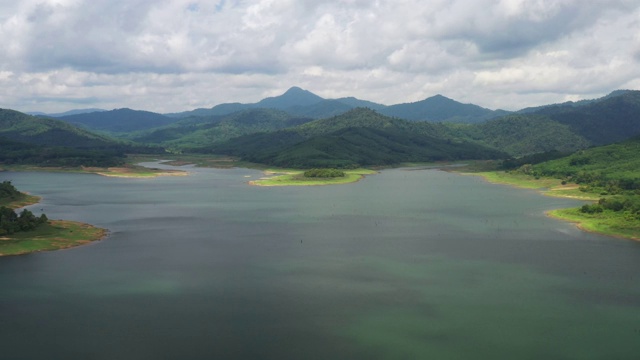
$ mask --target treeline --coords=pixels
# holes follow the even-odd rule
[[[59,146],[43,146],[13,141],[0,137],[0,164],[12,165],[15,164],[22,164],[49,167],[77,167],[81,166],[110,167],[124,165],[127,152],[134,153],[163,153],[165,149],[145,146],[131,146],[125,145],[108,148],[83,149]]]
[[[640,197],[636,196],[615,196],[617,197],[603,198],[596,203],[583,205],[580,209],[581,213],[594,214],[602,213],[606,211],[610,211],[618,213],[622,212],[633,218],[640,220]]]
[[[40,225],[48,222],[48,219],[44,213],[38,217],[34,215],[31,211],[24,209],[19,215],[13,210],[4,206],[0,206],[0,236],[16,233],[16,232],[33,230]],[[24,194],[18,191],[10,181],[3,181],[0,185],[0,201],[7,202],[20,199]]]
[[[45,224],[49,221],[45,213],[38,217],[34,215],[31,211],[24,209],[18,214],[12,209],[2,206],[0,209],[0,235],[9,235],[17,232],[28,231],[36,229],[40,225]]]
[[[11,201],[20,199],[23,195],[23,194],[16,189],[10,181],[9,181],[4,180],[1,184],[0,182],[0,200],[3,201]]]
[[[343,177],[347,174],[343,171],[337,169],[327,168],[320,169],[316,168],[315,169],[311,169],[304,172],[304,177],[313,178],[332,178]]]

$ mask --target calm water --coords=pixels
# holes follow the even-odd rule
[[[43,202],[31,208],[37,215],[42,207],[49,217],[83,221],[110,229],[112,235],[104,241],[69,250],[0,259],[0,359],[535,359],[640,359],[640,243],[583,233],[571,225],[544,217],[544,210],[580,205],[574,201],[542,197],[535,192],[484,183],[481,179],[431,170],[388,170],[357,183],[343,186],[266,188],[248,186],[245,181],[262,176],[259,172],[245,169],[223,170],[190,168],[191,176],[144,180],[107,178],[93,175],[38,173],[0,173],[0,180],[10,179],[19,189],[43,196]]]

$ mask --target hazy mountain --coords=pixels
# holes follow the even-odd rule
[[[603,97],[595,99],[583,100],[572,102],[574,101],[570,101],[562,103],[551,104],[534,107],[529,107],[516,111],[519,113],[531,113],[549,109],[550,108],[558,108],[577,107],[591,104],[592,103],[619,96],[623,95],[627,93],[632,92],[632,90],[616,90]]]
[[[198,109],[181,113],[168,114],[168,116],[177,117],[223,115],[252,108],[269,108],[282,110],[298,116],[312,117],[318,119],[339,115],[357,107],[363,107],[379,111],[386,115],[414,121],[425,121],[438,122],[442,121],[475,123],[507,114],[508,112],[501,110],[494,111],[471,104],[463,104],[439,95],[417,102],[388,106],[352,97],[347,97],[336,99],[326,99],[298,87],[292,87],[283,94],[279,96],[267,98],[252,104],[231,103],[218,105],[210,109]]]
[[[353,108],[359,108],[357,107],[367,108],[378,111],[382,109],[386,108],[386,105],[381,104],[365,100],[361,100],[354,97],[345,97],[336,99],[334,99],[342,103],[350,106]]]
[[[471,104],[464,104],[440,95],[437,95],[421,101],[410,103],[406,103],[388,106],[380,110],[382,114],[386,115],[414,121],[421,121],[440,122],[444,121],[451,122],[476,123],[484,121],[504,115],[504,111],[495,111]]]
[[[107,110],[95,108],[89,108],[87,109],[78,109],[70,110],[65,112],[57,113],[53,113],[33,112],[29,112],[26,114],[37,116],[57,117],[61,117],[71,115],[83,114],[95,112],[100,112],[107,111]]]
[[[253,105],[256,107],[265,108],[271,108],[283,110],[294,107],[309,106],[320,102],[324,100],[323,98],[299,87],[292,87],[283,94],[279,96],[266,98]]]
[[[113,132],[111,133],[123,133],[136,131],[158,127],[176,122],[177,119],[151,112],[135,110],[125,108],[108,111],[63,116],[58,119],[87,128],[91,130]]]

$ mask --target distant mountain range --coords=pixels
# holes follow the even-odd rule
[[[418,102],[386,106],[354,98],[324,99],[301,88],[292,88],[282,95],[264,99],[254,104],[231,103],[171,116],[137,110],[123,109],[66,115],[56,119],[40,116],[36,117],[9,110],[0,110],[0,148],[25,150],[25,146],[67,148],[123,152],[140,151],[147,152],[164,151],[219,153],[238,156],[245,160],[281,166],[329,166],[384,165],[399,162],[516,157],[553,151],[568,152],[618,142],[640,134],[640,91],[616,91],[602,98],[574,103],[555,104],[511,113],[498,110],[490,110],[471,104],[463,104],[439,95]],[[130,142],[113,140],[114,136]]]
[[[280,96],[266,98],[256,103],[243,104],[239,103],[230,103],[217,105],[210,109],[200,109],[179,113],[167,114],[167,116],[183,118],[193,116],[201,116],[224,115],[243,110],[259,108],[265,108],[283,110],[295,116],[309,117],[319,119],[342,114],[352,109],[360,107],[369,108],[386,115],[414,121],[422,121],[441,122],[445,121],[474,123],[483,121],[503,115],[508,112],[499,110],[495,111],[483,108],[479,106],[470,104],[463,104],[440,95],[434,96],[418,102],[388,106],[352,97],[348,97],[336,99],[326,99],[298,87],[292,87]]]

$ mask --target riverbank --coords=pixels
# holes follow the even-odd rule
[[[107,230],[83,223],[64,220],[50,220],[48,224],[42,225],[34,230],[7,235],[0,237],[0,256],[21,255],[36,252],[60,250],[79,246],[103,239],[107,236],[108,232]]]
[[[605,211],[601,213],[591,214],[581,212],[579,208],[569,208],[549,211],[545,214],[550,217],[574,223],[581,230],[608,236],[640,241],[640,222],[637,218],[628,216],[623,212]],[[549,196],[589,201],[598,201],[603,195],[580,190],[580,185],[567,183],[563,184],[561,180],[550,178],[541,178],[537,179],[531,176],[523,174],[516,174],[500,171],[488,171],[484,172],[458,172],[462,175],[480,176],[490,183],[507,185],[522,188],[538,190],[544,195]]]
[[[264,171],[265,177],[258,180],[249,181],[249,185],[270,187],[273,186],[316,186],[333,185],[353,183],[359,181],[365,176],[377,173],[376,171],[367,169],[355,169],[351,170],[344,170],[345,176],[341,177],[322,178],[306,177],[303,175],[305,170],[268,170]]]
[[[63,167],[44,167],[29,165],[3,165],[3,169],[6,170],[19,172],[20,171],[37,171],[56,172],[79,173],[93,174],[110,177],[131,178],[151,178],[163,176],[184,176],[188,175],[188,172],[180,170],[166,170],[154,168],[149,168],[137,165],[129,164],[119,167],[109,167],[105,168],[101,167],[75,167],[71,168]]]

